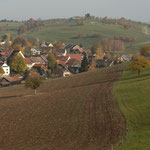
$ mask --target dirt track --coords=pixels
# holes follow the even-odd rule
[[[66,79],[60,84],[58,80],[58,86],[53,88],[48,84],[45,89],[41,89],[42,92],[46,91],[45,95],[34,97],[32,99],[27,97],[21,98],[17,97],[9,99],[10,98],[5,98],[0,100],[0,149],[5,150],[104,150],[110,148],[114,145],[116,145],[125,133],[125,121],[118,109],[113,93],[113,89],[115,82],[119,77],[122,71],[113,68],[109,70],[92,74],[86,74],[87,82],[84,74],[70,79]],[[1,98],[7,96],[7,92],[0,95]],[[90,78],[95,76],[95,80]],[[72,81],[72,84],[68,83]],[[54,82],[52,80],[51,84]]]

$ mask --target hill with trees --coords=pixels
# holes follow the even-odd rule
[[[123,42],[126,48],[125,54],[126,53],[135,53],[139,50],[139,46],[144,42],[150,42],[150,34],[145,34],[144,30],[146,26],[148,33],[150,29],[149,25],[144,23],[128,20],[124,18],[117,19],[107,18],[109,17],[101,18],[95,17],[89,14],[84,15],[86,16],[80,17],[74,17],[67,19],[62,19],[36,20],[32,19],[32,18],[26,21],[20,22],[11,21],[7,22],[7,19],[5,22],[1,21],[0,24],[0,35],[6,34],[10,34],[14,39],[18,36],[24,36],[28,38],[29,40],[36,39],[41,41],[45,41],[52,42],[56,40],[57,41],[72,44],[81,44],[88,49],[92,46],[95,41],[101,42],[101,41],[105,39],[114,40],[119,40]]]

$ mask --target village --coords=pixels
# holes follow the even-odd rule
[[[114,59],[108,59],[105,53],[103,53],[103,57],[100,59],[95,59],[96,54],[93,55],[89,53],[89,50],[86,50],[82,45],[77,45],[67,44],[56,42],[51,43],[49,42],[39,42],[32,44],[24,37],[19,37],[12,41],[7,39],[0,42],[1,49],[0,50],[0,69],[2,70],[0,73],[0,87],[4,87],[13,85],[20,84],[29,76],[39,76],[45,79],[52,78],[65,77],[80,73],[86,71],[87,71],[93,67],[102,68],[111,66],[115,64],[121,63],[125,61],[130,61],[130,57],[123,55]]]

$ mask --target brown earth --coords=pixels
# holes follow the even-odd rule
[[[66,78],[47,81],[42,85],[38,92],[38,95],[32,95],[32,91],[21,86],[9,87],[0,89],[0,150],[102,150],[109,149],[119,143],[120,139],[125,135],[125,121],[117,106],[113,92],[113,88],[115,83],[121,74],[121,70],[118,68],[112,68],[110,69],[96,70],[96,71],[85,73]]]

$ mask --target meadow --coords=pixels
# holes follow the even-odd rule
[[[150,111],[150,71],[149,69],[142,71],[141,75],[139,76],[135,73],[129,71],[127,65],[126,68],[123,74],[123,75],[118,83],[116,89],[115,87],[115,92],[120,110],[121,110],[125,117],[127,125],[127,132],[126,136],[122,142],[122,146],[121,144],[116,150],[149,150],[150,148],[150,115],[149,117]]]

